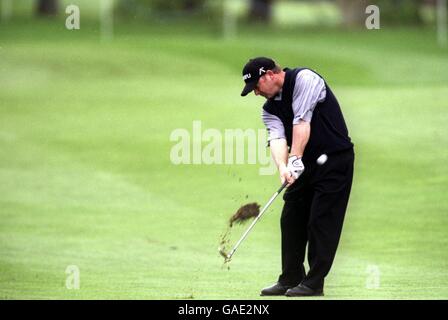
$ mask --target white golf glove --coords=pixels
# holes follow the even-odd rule
[[[288,161],[287,168],[291,174],[291,176],[295,178],[296,179],[300,178],[299,177],[303,172],[305,168],[301,159],[301,158],[298,157],[294,155],[288,158]]]

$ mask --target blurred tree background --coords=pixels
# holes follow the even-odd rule
[[[436,15],[435,11],[437,0],[320,0],[316,1],[304,0],[169,0],[98,0],[101,1],[112,1],[115,6],[115,13],[122,17],[136,19],[195,18],[206,18],[210,20],[220,17],[223,13],[224,8],[228,7],[233,14],[237,15],[238,20],[247,24],[294,24],[337,25],[351,28],[364,26],[366,16],[365,9],[368,5],[375,5],[380,8],[381,18],[381,23],[387,26],[418,25],[430,24],[434,23]],[[60,12],[62,0],[34,0],[36,14],[40,16],[53,16]],[[13,6],[17,3],[30,3],[31,0],[19,0],[14,2]],[[6,10],[7,6],[2,4],[2,10]],[[290,18],[285,20],[285,12]],[[0,0],[5,3],[13,0]],[[78,1],[72,1],[75,5]]]
[[[364,26],[364,22],[366,17],[365,8],[369,5],[375,5],[379,7],[381,11],[381,20],[387,25],[418,25],[426,22],[431,24],[431,17],[425,14],[425,10],[434,9],[437,0],[360,0],[356,1],[350,0],[321,0],[317,1],[303,0],[254,0],[238,1],[226,0],[218,1],[196,0],[183,1],[181,0],[120,0],[117,5],[118,11],[127,13],[148,12],[153,11],[156,15],[162,13],[170,13],[174,14],[179,13],[186,14],[190,13],[219,14],[220,3],[233,3],[233,7],[240,8],[239,12],[243,21],[250,23],[271,23],[275,18],[277,12],[282,11],[290,10],[291,14],[299,11],[303,11],[309,14],[309,8],[314,6],[320,11],[328,11],[328,7],[332,7],[335,12],[339,15],[338,24],[351,27]]]
[[[422,9],[426,6],[434,6],[435,1],[409,0],[360,0],[356,1],[350,0],[336,0],[337,5],[343,18],[343,24],[346,26],[364,26],[365,16],[366,18],[365,9],[368,5],[375,5],[379,7],[381,15],[381,22],[387,25],[417,25],[423,23],[422,14]]]
[[[37,0],[36,8],[36,12],[38,15],[45,16],[49,16],[56,15],[58,12],[58,0]]]
[[[142,10],[152,10],[156,13],[166,12],[197,13],[201,11],[205,12],[211,7],[218,8],[211,3],[222,3],[229,2],[238,3],[246,8],[245,17],[248,22],[256,22],[271,23],[276,10],[283,6],[287,6],[290,9],[300,10],[300,6],[306,11],[304,4],[308,6],[315,6],[330,5],[336,8],[342,19],[340,20],[341,24],[348,26],[363,26],[366,17],[365,8],[369,5],[375,5],[379,7],[381,11],[381,19],[385,24],[396,25],[417,25],[424,22],[423,15],[423,9],[430,7],[434,8],[437,0],[360,0],[356,1],[350,0],[321,0],[317,1],[303,0],[240,0],[235,1],[179,0],[120,0],[117,7],[134,12]]]

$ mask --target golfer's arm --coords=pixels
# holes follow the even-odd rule
[[[272,157],[279,170],[281,166],[286,166],[288,159],[288,148],[287,144],[286,139],[282,138],[280,139],[275,139],[270,141],[270,148]]]
[[[309,140],[310,134],[310,123],[302,120],[301,119],[299,123],[294,125],[293,128],[293,136],[291,150],[290,154],[295,155],[302,158],[304,150]]]

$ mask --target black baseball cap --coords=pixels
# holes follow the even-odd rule
[[[245,81],[245,86],[240,96],[245,96],[253,90],[256,86],[260,77],[268,71],[274,69],[276,66],[275,62],[272,59],[264,57],[259,57],[250,59],[244,67],[242,72],[244,83]]]

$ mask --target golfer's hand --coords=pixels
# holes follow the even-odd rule
[[[283,185],[287,180],[288,184],[287,187],[289,187],[293,182],[294,184],[295,179],[291,174],[286,165],[282,165],[279,167],[279,171],[281,183]]]
[[[300,158],[294,155],[288,158],[288,161],[287,168],[294,180],[298,179],[299,177],[303,172],[305,168],[301,159],[301,156]]]

